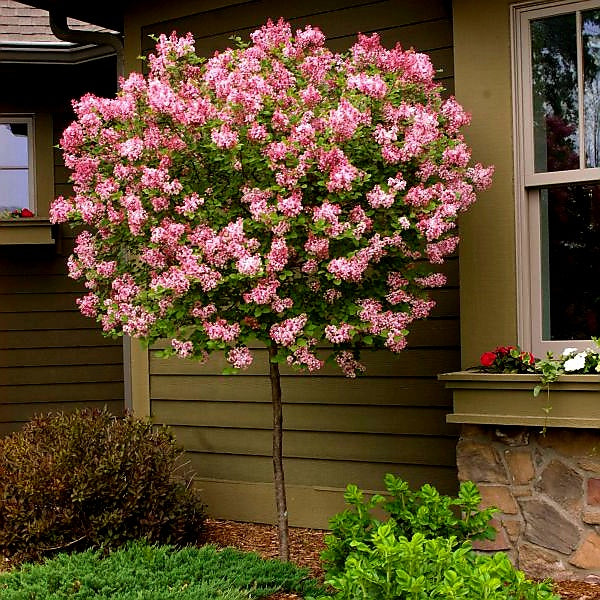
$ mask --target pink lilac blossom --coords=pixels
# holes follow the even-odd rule
[[[308,239],[304,244],[304,248],[307,253],[312,254],[318,259],[323,259],[328,258],[329,254],[329,238],[318,237],[311,233],[310,231]]]
[[[284,269],[288,261],[289,255],[288,247],[284,238],[278,237],[273,239],[270,250],[266,257],[267,259],[267,273],[276,273]]]
[[[338,326],[334,325],[329,325],[325,327],[325,338],[329,341],[335,344],[338,344],[351,341],[354,328],[348,324],[343,323]]]
[[[272,278],[266,278],[258,281],[257,285],[249,292],[243,294],[243,299],[247,304],[252,302],[261,305],[271,303],[276,297],[277,290],[280,285],[280,282]]]
[[[384,98],[387,93],[388,89],[387,85],[380,75],[376,75],[370,76],[362,72],[355,75],[349,76],[347,80],[347,85],[349,89],[356,89],[368,96],[378,99]]]
[[[82,315],[89,317],[96,317],[98,314],[98,309],[99,299],[97,295],[92,293],[90,293],[80,298],[76,299],[76,302]]]
[[[225,319],[219,318],[215,322],[205,321],[203,323],[203,327],[210,340],[218,340],[226,342],[230,342],[234,341],[239,337],[240,331],[240,327],[238,323],[229,324]]]
[[[54,224],[59,223],[63,223],[67,221],[69,217],[69,215],[73,209],[72,203],[68,200],[66,200],[63,196],[59,196],[52,204],[50,208],[50,221]]]
[[[242,369],[246,369],[253,363],[253,358],[249,349],[245,346],[236,346],[238,347],[231,348],[227,354],[227,361],[235,368]]]
[[[196,302],[192,309],[191,309],[190,313],[193,317],[202,319],[206,319],[215,313],[216,313],[216,307],[214,304],[210,304],[203,306],[200,302]]]
[[[336,141],[341,142],[347,141],[353,137],[358,127],[362,125],[369,125],[371,117],[369,112],[362,112],[356,108],[348,101],[342,98],[337,108],[330,111],[326,123],[333,133],[333,137]]]
[[[302,194],[300,190],[294,190],[292,194],[286,197],[278,196],[277,201],[277,209],[285,216],[294,218],[299,215],[303,210],[302,201]]]
[[[341,351],[335,355],[336,362],[346,377],[351,378],[355,378],[359,373],[363,373],[366,369],[363,364],[356,360],[352,352],[348,351]]]
[[[342,297],[342,295],[340,291],[334,288],[329,288],[324,292],[323,296],[325,300],[328,304],[332,304],[338,299]]]
[[[295,366],[301,368],[305,368],[310,372],[317,371],[323,367],[324,362],[316,357],[314,353],[305,346],[297,348],[293,351],[293,355],[287,357],[287,363],[291,366]]]
[[[179,357],[184,358],[191,356],[193,352],[193,343],[190,341],[181,341],[174,338],[171,341],[171,345]]]
[[[272,310],[276,313],[282,313],[287,310],[293,307],[294,303],[292,299],[288,297],[284,298],[275,297],[275,299],[271,302],[271,306]]]
[[[303,329],[308,319],[307,315],[304,313],[295,317],[287,319],[278,324],[273,324],[269,331],[269,335],[273,341],[284,346],[290,346],[295,342],[297,337]]]
[[[390,208],[393,204],[395,200],[395,193],[383,190],[380,185],[376,185],[371,191],[367,192],[366,197],[369,204],[372,208]]]

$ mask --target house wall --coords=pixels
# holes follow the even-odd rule
[[[107,406],[111,411],[120,412],[123,408],[123,361],[121,340],[105,339],[94,321],[80,315],[74,300],[84,292],[83,286],[67,277],[66,259],[73,247],[73,233],[66,226],[55,231],[57,243],[53,245],[0,245],[0,435],[15,430],[37,413]],[[56,145],[64,128],[71,118],[68,112],[70,97],[80,97],[86,90],[109,95],[114,89],[114,60],[95,62],[94,79],[90,78],[91,67],[38,67],[31,65],[2,65],[3,89],[0,112],[45,113],[53,124],[53,138]],[[69,193],[68,170],[63,166],[59,153],[46,148],[44,153],[38,148],[37,159],[44,161],[43,168],[53,174],[55,194]]]
[[[456,489],[455,454],[455,429],[444,422],[451,399],[435,378],[437,373],[456,369],[459,365],[458,300],[458,266],[456,256],[445,265],[449,286],[432,294],[439,303],[430,320],[418,324],[409,337],[410,346],[398,359],[387,352],[366,356],[367,376],[348,381],[332,370],[324,370],[314,377],[283,370],[282,385],[284,404],[284,449],[290,523],[294,525],[325,526],[329,517],[343,506],[341,490],[351,481],[366,489],[380,489],[385,472],[395,472],[416,486],[429,481],[446,493]],[[271,450],[271,410],[266,349],[259,351],[252,368],[242,375],[225,377],[220,374],[225,362],[215,355],[203,368],[190,361],[159,358],[154,348],[149,355],[149,400],[145,399],[143,390],[133,398],[138,411],[149,411],[154,421],[171,425],[179,442],[185,446],[212,516],[268,522],[273,518]],[[270,17],[276,19],[282,14],[296,26],[309,24],[320,26],[328,37],[328,45],[338,51],[350,46],[357,32],[379,31],[385,44],[401,43],[429,53],[447,90],[453,91],[452,28],[449,2],[334,0],[309,0],[284,3],[268,0],[239,2],[231,6],[218,1],[201,3],[205,10],[198,12],[199,3],[145,3],[142,11],[128,13],[126,20],[126,53],[129,70],[141,67],[135,58],[151,48],[150,34],[193,31],[199,52],[209,55],[216,49],[227,47],[231,34],[246,36]],[[136,347],[134,360],[143,365],[146,355]]]
[[[462,366],[468,367],[478,364],[480,354],[499,345],[517,344],[517,297],[513,139],[511,63],[510,0],[497,0],[486,2],[485,11],[477,0],[453,0],[455,80],[456,97],[472,114],[472,124],[464,133],[478,161],[496,166],[492,189],[481,194],[478,202],[460,220],[461,236],[460,261],[461,283],[461,326]]]

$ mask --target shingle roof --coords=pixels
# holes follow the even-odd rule
[[[58,39],[52,34],[49,24],[49,17],[47,11],[28,6],[14,0],[0,0],[0,44],[10,42],[22,44],[29,44],[36,45],[40,43],[63,45],[72,45]],[[68,23],[69,27],[77,30],[90,31],[108,31],[100,27],[69,18]]]

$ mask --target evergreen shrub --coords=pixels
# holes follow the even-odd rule
[[[202,531],[204,510],[198,495],[180,475],[182,449],[176,445],[172,435],[166,428],[154,428],[150,423],[130,416],[114,417],[106,409],[35,417],[20,431],[0,439],[0,553],[17,560],[37,559],[60,550],[71,550],[94,547],[115,548],[132,539],[142,538],[150,542],[178,544],[195,543]]]

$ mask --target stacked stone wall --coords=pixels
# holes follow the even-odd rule
[[[461,481],[473,480],[482,492],[482,506],[496,506],[500,510],[493,522],[498,532],[495,541],[477,541],[475,545],[481,551],[505,551],[528,576],[535,578],[551,577],[557,580],[574,579],[600,582],[600,430],[548,429],[463,425],[457,449],[458,474]]]

